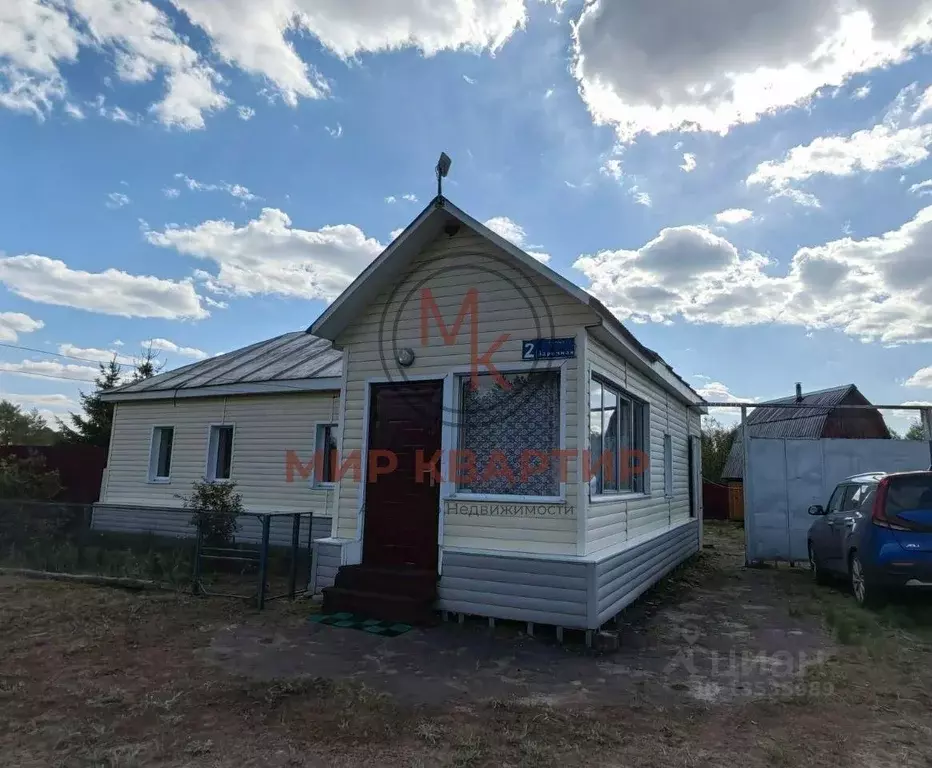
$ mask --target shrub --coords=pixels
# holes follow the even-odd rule
[[[245,512],[241,494],[235,492],[235,482],[212,482],[204,479],[194,483],[192,493],[188,496],[183,497],[184,508],[193,511],[191,523],[199,528],[204,542],[213,545],[231,543],[238,528],[237,517]]]
[[[32,452],[26,457],[21,458],[14,455],[0,457],[0,499],[17,500],[33,500],[46,501],[55,497],[62,490],[58,470],[47,470],[44,456]]]

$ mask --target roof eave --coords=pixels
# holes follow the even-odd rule
[[[169,400],[240,395],[261,395],[307,393],[331,391],[341,391],[342,377],[320,377],[318,378],[255,382],[246,382],[186,388],[151,390],[139,392],[105,392],[100,395],[102,402],[122,402],[156,400]]]

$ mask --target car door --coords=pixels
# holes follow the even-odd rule
[[[829,554],[831,569],[841,571],[847,571],[847,541],[853,527],[853,513],[860,486],[857,484],[841,485],[835,492],[841,491],[838,495],[834,495],[826,519],[831,536],[831,542]]]
[[[837,514],[840,509],[846,486],[841,484],[835,488],[825,508],[826,512],[824,516],[818,518],[811,528],[810,535],[813,545],[815,555],[819,562],[821,568],[828,570],[834,570],[840,568],[837,559],[837,551],[835,544],[833,523],[831,523],[833,511]]]

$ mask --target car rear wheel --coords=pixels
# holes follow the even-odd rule
[[[810,569],[817,584],[822,585],[828,584],[830,580],[829,576],[821,567],[816,556],[811,542],[808,543],[808,552]]]
[[[882,605],[884,601],[884,596],[882,591],[868,575],[857,552],[853,552],[850,557],[849,566],[849,572],[852,592],[859,605],[870,608]]]

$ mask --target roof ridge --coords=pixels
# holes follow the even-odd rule
[[[845,390],[856,389],[856,385],[852,384],[846,384],[802,393],[802,398],[825,394]],[[792,395],[766,401],[762,401],[754,407],[758,407],[770,404],[778,404],[796,400],[796,395]]]

